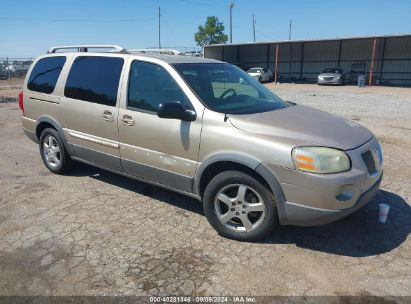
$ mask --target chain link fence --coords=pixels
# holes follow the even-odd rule
[[[35,58],[22,58],[4,57],[0,57],[0,90],[9,89],[20,88],[23,82],[27,72],[30,66],[34,59]]]
[[[21,77],[25,76],[30,66],[34,59],[32,58],[20,58],[4,57],[0,57],[0,79],[5,80],[6,80],[12,77]]]

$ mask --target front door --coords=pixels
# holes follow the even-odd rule
[[[187,96],[166,68],[157,64],[135,60],[130,64],[129,78],[127,92],[119,113],[119,130],[121,162],[126,173],[163,185],[187,192],[192,192],[192,183],[197,165],[200,139],[202,113],[197,113],[197,120],[192,122],[186,122],[176,119],[167,119],[159,118],[156,114],[159,104],[171,101],[179,101],[187,108],[194,109]]]
[[[86,55],[88,56],[77,56],[74,60],[68,75],[65,86],[63,96],[60,101],[63,127],[69,142],[73,147],[76,157],[83,160],[118,171],[122,171],[120,159],[118,131],[117,125],[118,111],[117,102],[119,89],[120,79],[124,63],[123,58],[117,57],[113,57]]]

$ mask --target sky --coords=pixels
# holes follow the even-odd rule
[[[163,47],[182,49],[195,47],[194,36],[199,24],[205,23],[207,16],[217,16],[225,25],[227,35],[229,31],[229,0],[68,0],[0,0],[0,57],[34,57],[45,53],[49,47],[57,45],[84,44],[117,44],[127,48],[158,47],[158,7],[161,7],[161,43]],[[310,1],[296,0],[234,0],[233,17],[233,43],[251,42],[253,38],[252,31],[252,14],[256,19],[256,41],[275,41],[288,39],[289,20],[292,19],[292,40],[409,33],[411,32],[411,0],[344,0],[340,1],[330,0],[314,0]]]

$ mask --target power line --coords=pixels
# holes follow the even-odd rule
[[[177,1],[183,2],[189,4],[204,6],[213,7],[225,8],[227,6],[225,5],[212,4],[200,2],[196,1],[188,0],[179,0]]]
[[[156,20],[154,18],[142,19],[65,19],[43,18],[18,18],[0,17],[0,20],[11,21],[35,21],[56,22],[86,22],[107,23],[128,22],[148,22]]]
[[[166,19],[162,18],[162,22],[171,23],[187,24],[191,25],[195,25],[197,26],[201,24],[193,22],[188,22],[184,21],[174,20]]]

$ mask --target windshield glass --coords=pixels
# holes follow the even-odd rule
[[[226,63],[181,63],[173,65],[186,82],[201,100],[205,106],[217,112],[229,114],[248,114],[265,112],[288,107],[289,105],[248,74],[237,67]]]
[[[324,69],[322,73],[338,73],[336,74],[340,73],[340,70],[339,69],[331,68],[326,68],[328,69]]]
[[[263,70],[260,68],[251,68],[247,71],[250,73],[259,73]]]

